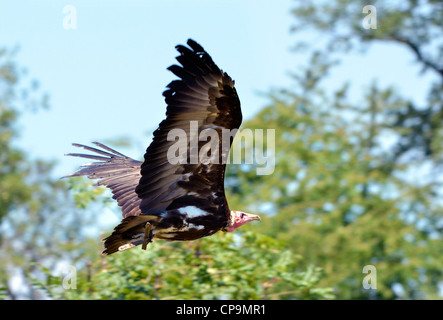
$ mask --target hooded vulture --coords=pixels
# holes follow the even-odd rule
[[[104,239],[104,255],[111,254],[141,245],[143,250],[155,238],[173,241],[187,241],[209,236],[221,230],[231,232],[242,225],[253,220],[260,220],[259,216],[229,209],[224,190],[224,180],[226,161],[234,136],[242,121],[240,102],[232,79],[215,64],[210,56],[198,43],[189,39],[186,46],[181,45],[175,46],[180,55],[176,58],[180,65],[173,65],[167,68],[179,78],[171,82],[163,93],[167,105],[165,118],[153,134],[153,139],[145,153],[143,162],[132,159],[98,142],[94,142],[95,147],[78,144],[73,145],[87,150],[93,154],[71,153],[66,155],[96,160],[85,164],[76,172],[65,177],[86,176],[91,179],[98,179],[95,185],[102,185],[110,188],[122,211],[123,219],[114,229],[111,235]]]

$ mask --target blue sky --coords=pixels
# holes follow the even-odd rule
[[[43,92],[49,93],[51,109],[23,115],[20,123],[21,136],[17,143],[28,150],[31,156],[57,161],[55,175],[60,176],[71,172],[83,162],[79,159],[64,157],[65,153],[78,151],[71,147],[72,142],[88,144],[92,141],[100,141],[125,136],[136,140],[134,148],[121,151],[135,158],[141,158],[151,139],[150,134],[164,117],[166,108],[161,93],[175,76],[165,69],[175,62],[176,53],[174,46],[192,37],[206,48],[217,64],[235,80],[245,120],[250,118],[267,104],[266,98],[260,94],[275,88],[289,87],[292,83],[288,73],[306,64],[306,57],[292,53],[290,48],[297,38],[288,31],[294,18],[290,14],[292,1],[212,0],[164,1],[107,0],[61,1],[57,0],[11,1],[0,0],[0,47],[21,47],[15,59],[20,66],[27,69],[30,77],[39,80]],[[383,85],[392,84],[408,97],[421,101],[427,85],[426,77],[420,78],[412,54],[398,46],[381,44],[372,47],[366,55],[356,54],[350,55],[331,74],[325,84],[331,88],[338,86],[346,80],[350,80],[355,93],[359,93],[375,78]],[[62,10],[67,4],[76,7],[77,30],[68,30],[62,27],[66,15]],[[299,35],[316,42],[319,36],[307,33]]]

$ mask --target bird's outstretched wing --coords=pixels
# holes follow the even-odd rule
[[[140,177],[140,167],[142,162],[132,159],[98,142],[92,142],[106,151],[101,150],[80,144],[73,144],[74,146],[83,148],[96,154],[69,153],[68,156],[72,156],[96,160],[96,162],[87,163],[74,173],[63,177],[64,178],[84,175],[91,179],[99,179],[94,185],[102,185],[111,189],[113,195],[113,199],[117,200],[118,204],[121,208],[124,217],[132,216],[136,216],[140,214],[140,204],[141,200],[135,193],[135,189],[138,184]]]
[[[153,141],[147,149],[142,162],[131,159],[104,145],[95,143],[106,151],[78,144],[74,146],[82,147],[100,155],[74,154],[69,155],[101,161],[87,164],[70,176],[86,175],[93,179],[100,179],[96,184],[109,186],[122,209],[123,220],[105,240],[105,255],[144,243],[143,233],[147,224],[152,225],[152,233],[157,237],[173,240],[190,240],[209,235],[227,226],[230,218],[230,214],[224,191],[224,178],[226,162],[233,138],[242,121],[240,103],[234,85],[234,81],[216,65],[206,51],[190,38],[187,42],[189,48],[181,45],[175,47],[180,54],[177,59],[181,66],[175,65],[167,68],[180,78],[171,82],[163,94],[167,104],[166,117],[154,133]],[[174,129],[184,133],[185,139],[167,138]],[[180,161],[171,160],[171,150],[179,150],[174,153]]]
[[[238,129],[242,121],[240,104],[233,81],[227,74],[220,70],[205,50],[190,38],[187,42],[190,48],[181,45],[175,46],[180,54],[176,59],[182,66],[174,65],[167,68],[181,79],[170,82],[167,89],[163,94],[167,104],[166,119],[160,123],[159,127],[154,133],[154,137],[144,156],[144,162],[141,167],[141,179],[135,191],[142,200],[140,206],[142,214],[156,215],[169,210],[191,206],[197,206],[200,210],[216,215],[226,215],[228,211],[224,191],[224,181],[225,165],[233,137],[229,138],[228,143],[222,143],[223,131]],[[174,146],[181,150],[185,150],[184,163],[172,163],[168,158],[168,150]],[[186,133],[187,140],[178,140],[168,141],[168,133],[174,129],[180,129]],[[201,160],[200,153],[205,154],[204,146],[209,144],[218,147],[218,154],[208,154],[209,163]],[[218,141],[212,141],[214,137],[199,140],[200,134],[205,133],[210,129],[218,134]],[[194,125],[195,132],[190,128]]]

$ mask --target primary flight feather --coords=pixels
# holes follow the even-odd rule
[[[148,243],[156,238],[168,240],[192,240],[211,235],[218,231],[231,231],[248,222],[255,220],[261,220],[259,216],[229,209],[224,190],[224,180],[226,161],[234,136],[242,121],[240,102],[232,79],[215,64],[210,56],[198,43],[189,39],[186,46],[179,45],[175,47],[180,54],[176,59],[181,65],[172,65],[168,69],[180,79],[171,82],[163,94],[167,105],[166,117],[153,134],[153,140],[146,151],[143,162],[132,159],[98,142],[93,142],[100,149],[78,144],[74,144],[96,154],[71,153],[67,155],[97,160],[94,162],[85,164],[76,172],[65,177],[81,176],[85,175],[92,179],[98,179],[96,185],[103,185],[111,189],[113,196],[122,210],[123,219],[110,236],[104,239],[104,254],[110,254],[140,245],[145,249]],[[177,135],[176,132],[183,133],[184,137]]]

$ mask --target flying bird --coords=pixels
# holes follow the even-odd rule
[[[210,56],[197,42],[189,39],[186,46],[181,45],[175,46],[180,55],[176,58],[180,65],[173,65],[167,68],[179,78],[170,82],[163,94],[167,105],[165,118],[153,134],[153,140],[146,150],[143,162],[132,159],[98,142],[92,142],[98,147],[92,147],[80,144],[72,144],[87,150],[94,154],[70,153],[66,155],[96,160],[95,162],[83,164],[76,172],[64,177],[85,176],[91,179],[99,179],[94,185],[103,185],[112,190],[113,197],[121,208],[123,219],[114,229],[111,235],[104,239],[104,256],[141,245],[144,250],[153,239],[163,239],[171,241],[187,241],[209,236],[219,231],[231,232],[248,222],[255,220],[260,220],[260,216],[239,211],[230,210],[225,196],[224,183],[226,160],[235,134],[242,122],[242,116],[239,99],[232,79],[215,64]],[[170,134],[178,130],[184,133],[186,140]]]

